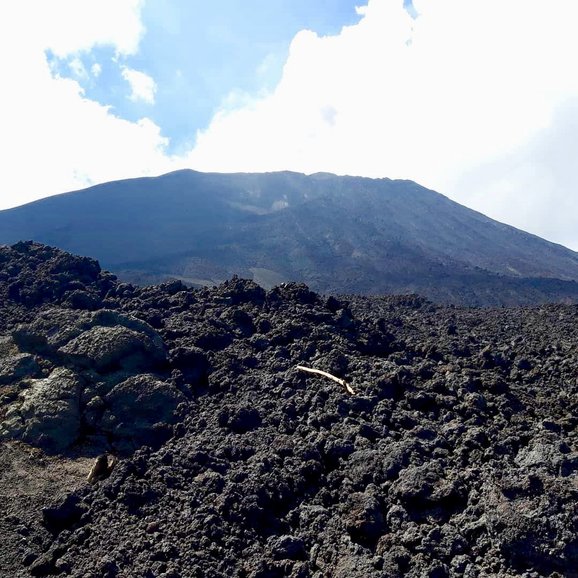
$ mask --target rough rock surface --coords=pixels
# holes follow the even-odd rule
[[[66,474],[52,498],[39,490],[33,496],[8,491],[13,475],[0,479],[0,494],[13,496],[8,507],[0,505],[0,522],[6,538],[0,569],[6,576],[145,577],[461,577],[578,577],[578,306],[567,305],[491,310],[438,307],[417,296],[378,298],[320,297],[302,285],[290,284],[265,291],[248,280],[234,279],[212,289],[192,290],[177,282],[144,289],[120,283],[100,272],[80,281],[91,300],[73,301],[60,284],[74,283],[77,258],[34,244],[1,249],[3,266],[35,298],[26,302],[0,280],[0,423],[5,441],[0,446],[0,465],[16,462],[13,437],[31,444],[31,477],[40,475],[36,463],[78,464],[78,458],[106,451],[121,456],[110,476],[92,486]],[[320,369],[347,380],[357,395],[329,379],[295,370],[297,364]],[[59,261],[70,264],[71,273],[61,276]],[[66,424],[54,434],[54,416]],[[48,445],[45,438],[71,443]]]
[[[3,422],[0,426],[0,437],[18,439],[55,451],[64,450],[77,440],[80,434],[81,413],[80,404],[82,385],[79,379],[71,372],[64,368],[57,368],[48,377],[29,381],[15,402],[8,404]]]

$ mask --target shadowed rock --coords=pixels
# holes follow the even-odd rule
[[[118,384],[105,396],[104,401],[107,408],[104,412],[100,426],[102,430],[111,434],[116,440],[114,444],[119,450],[126,451],[133,450],[142,445],[157,447],[172,435],[172,429],[168,426],[176,421],[176,410],[179,404],[187,400],[185,396],[173,385],[168,382],[162,381],[153,375],[145,374],[132,377]]]

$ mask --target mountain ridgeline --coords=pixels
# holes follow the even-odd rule
[[[472,305],[517,305],[555,301],[578,302],[578,253],[493,220],[410,181],[348,177],[319,173],[308,176],[294,172],[225,174],[183,170],[152,178],[140,178],[112,182],[56,196],[0,212],[0,243],[11,244],[21,240],[33,240],[98,259],[103,266],[126,280],[144,284],[174,277],[193,285],[215,285],[235,274],[252,279],[267,288],[285,281],[302,281],[318,292],[375,294],[419,293],[439,302]]]

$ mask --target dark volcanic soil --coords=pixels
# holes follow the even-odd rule
[[[578,577],[578,306],[561,305],[501,310],[444,308],[415,296],[379,298],[322,297],[292,283],[266,292],[252,282],[234,279],[214,289],[192,290],[177,282],[145,289],[121,284],[91,261],[30,243],[0,248],[0,489],[1,576],[150,577],[431,577]],[[110,476],[92,485],[85,481],[94,456],[106,452],[119,458]],[[349,382],[356,394],[330,379],[298,370],[297,365],[324,370]]]

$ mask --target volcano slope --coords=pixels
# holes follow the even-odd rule
[[[371,295],[418,293],[437,303],[470,306],[520,306],[555,302],[578,303],[578,253],[486,217],[412,181],[341,176],[322,173],[307,175],[292,172],[220,174],[182,170],[159,176],[115,181],[79,191],[58,195],[0,212],[0,244],[30,239],[97,259],[123,280],[137,284],[151,284],[177,278],[192,286],[215,286],[236,274],[269,288],[288,281],[306,282],[316,292]]]
[[[417,297],[322,297],[295,283],[264,290],[252,282],[235,278],[213,289],[192,290],[177,282],[142,288],[120,283],[93,262],[34,243],[0,248],[0,521],[3,540],[0,556],[1,576],[148,577],[511,577],[578,577],[578,306],[566,305],[494,310],[446,308]],[[94,457],[106,452],[119,458],[110,475],[92,485],[85,481]],[[325,377],[298,370],[297,365],[323,370],[348,381],[355,393]]]

